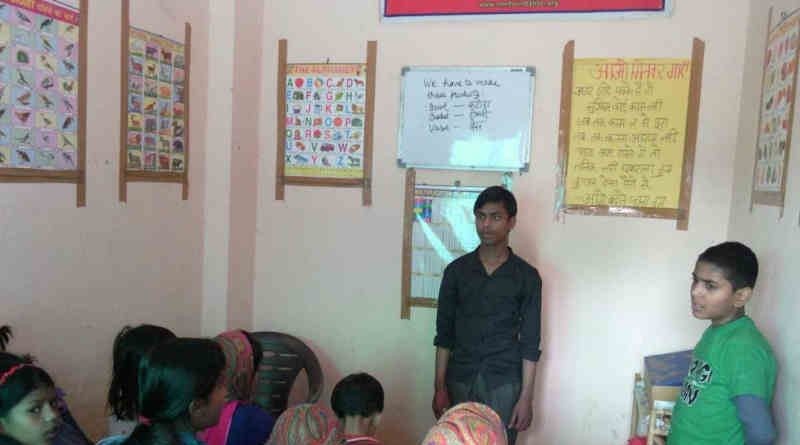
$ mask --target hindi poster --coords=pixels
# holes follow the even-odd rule
[[[574,63],[571,116],[565,184],[565,206],[654,209],[678,209],[682,180],[691,71],[691,62],[687,59],[576,59]]]

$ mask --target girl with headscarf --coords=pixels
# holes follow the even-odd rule
[[[507,445],[506,432],[500,417],[490,407],[478,403],[470,402],[456,405],[444,413],[428,433],[421,445]]]
[[[287,409],[278,419],[272,434],[267,445],[339,445],[343,438],[341,434],[340,424],[335,414],[328,408],[314,404],[301,404]]]
[[[220,334],[214,339],[222,348],[226,362],[223,378],[228,390],[228,401],[224,408],[217,424],[199,433],[198,437],[208,445],[263,445],[269,437],[275,422],[273,418],[263,409],[252,402],[255,375],[262,359],[263,353],[260,344],[246,331],[234,330]]]

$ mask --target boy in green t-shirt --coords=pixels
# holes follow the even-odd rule
[[[699,256],[694,270],[691,291],[692,313],[697,319],[711,320],[711,326],[707,328],[694,350],[691,368],[684,382],[673,412],[671,431],[667,445],[768,445],[774,441],[776,433],[770,408],[776,376],[776,363],[770,346],[749,317],[744,314],[744,306],[751,297],[758,272],[758,263],[755,254],[746,246],[737,242],[727,242],[709,248]]]

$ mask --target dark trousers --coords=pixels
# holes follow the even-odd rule
[[[447,386],[449,398],[453,406],[464,402],[476,402],[484,404],[490,407],[500,416],[506,429],[509,445],[514,445],[516,439],[517,431],[508,427],[515,406],[518,400],[521,389],[521,382],[513,380],[500,386],[490,389],[483,375],[479,373],[472,382],[464,382],[448,381]]]

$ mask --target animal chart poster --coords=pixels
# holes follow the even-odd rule
[[[289,64],[287,68],[286,85],[286,120],[285,175],[297,177],[332,178],[364,178],[364,134],[366,114],[366,64]]]
[[[185,142],[185,52],[183,44],[159,35],[138,29],[131,28],[130,33],[128,91],[127,98],[128,104],[127,169],[131,171],[143,170],[147,171],[183,173],[186,149]]]
[[[45,0],[0,0],[0,168],[24,168],[54,170],[76,170],[78,166],[78,108],[77,103],[79,71],[79,10],[63,4]]]
[[[691,61],[687,59],[575,59],[574,66],[568,161],[565,184],[567,205],[674,209],[678,209],[682,181],[691,72]]]
[[[760,109],[760,125],[756,150],[756,157],[754,191],[759,192],[781,192],[785,180],[786,164],[790,147],[793,114],[796,93],[794,89],[796,84],[798,53],[798,39],[800,35],[800,14],[795,13],[780,24],[769,33],[763,79],[762,101]]]

